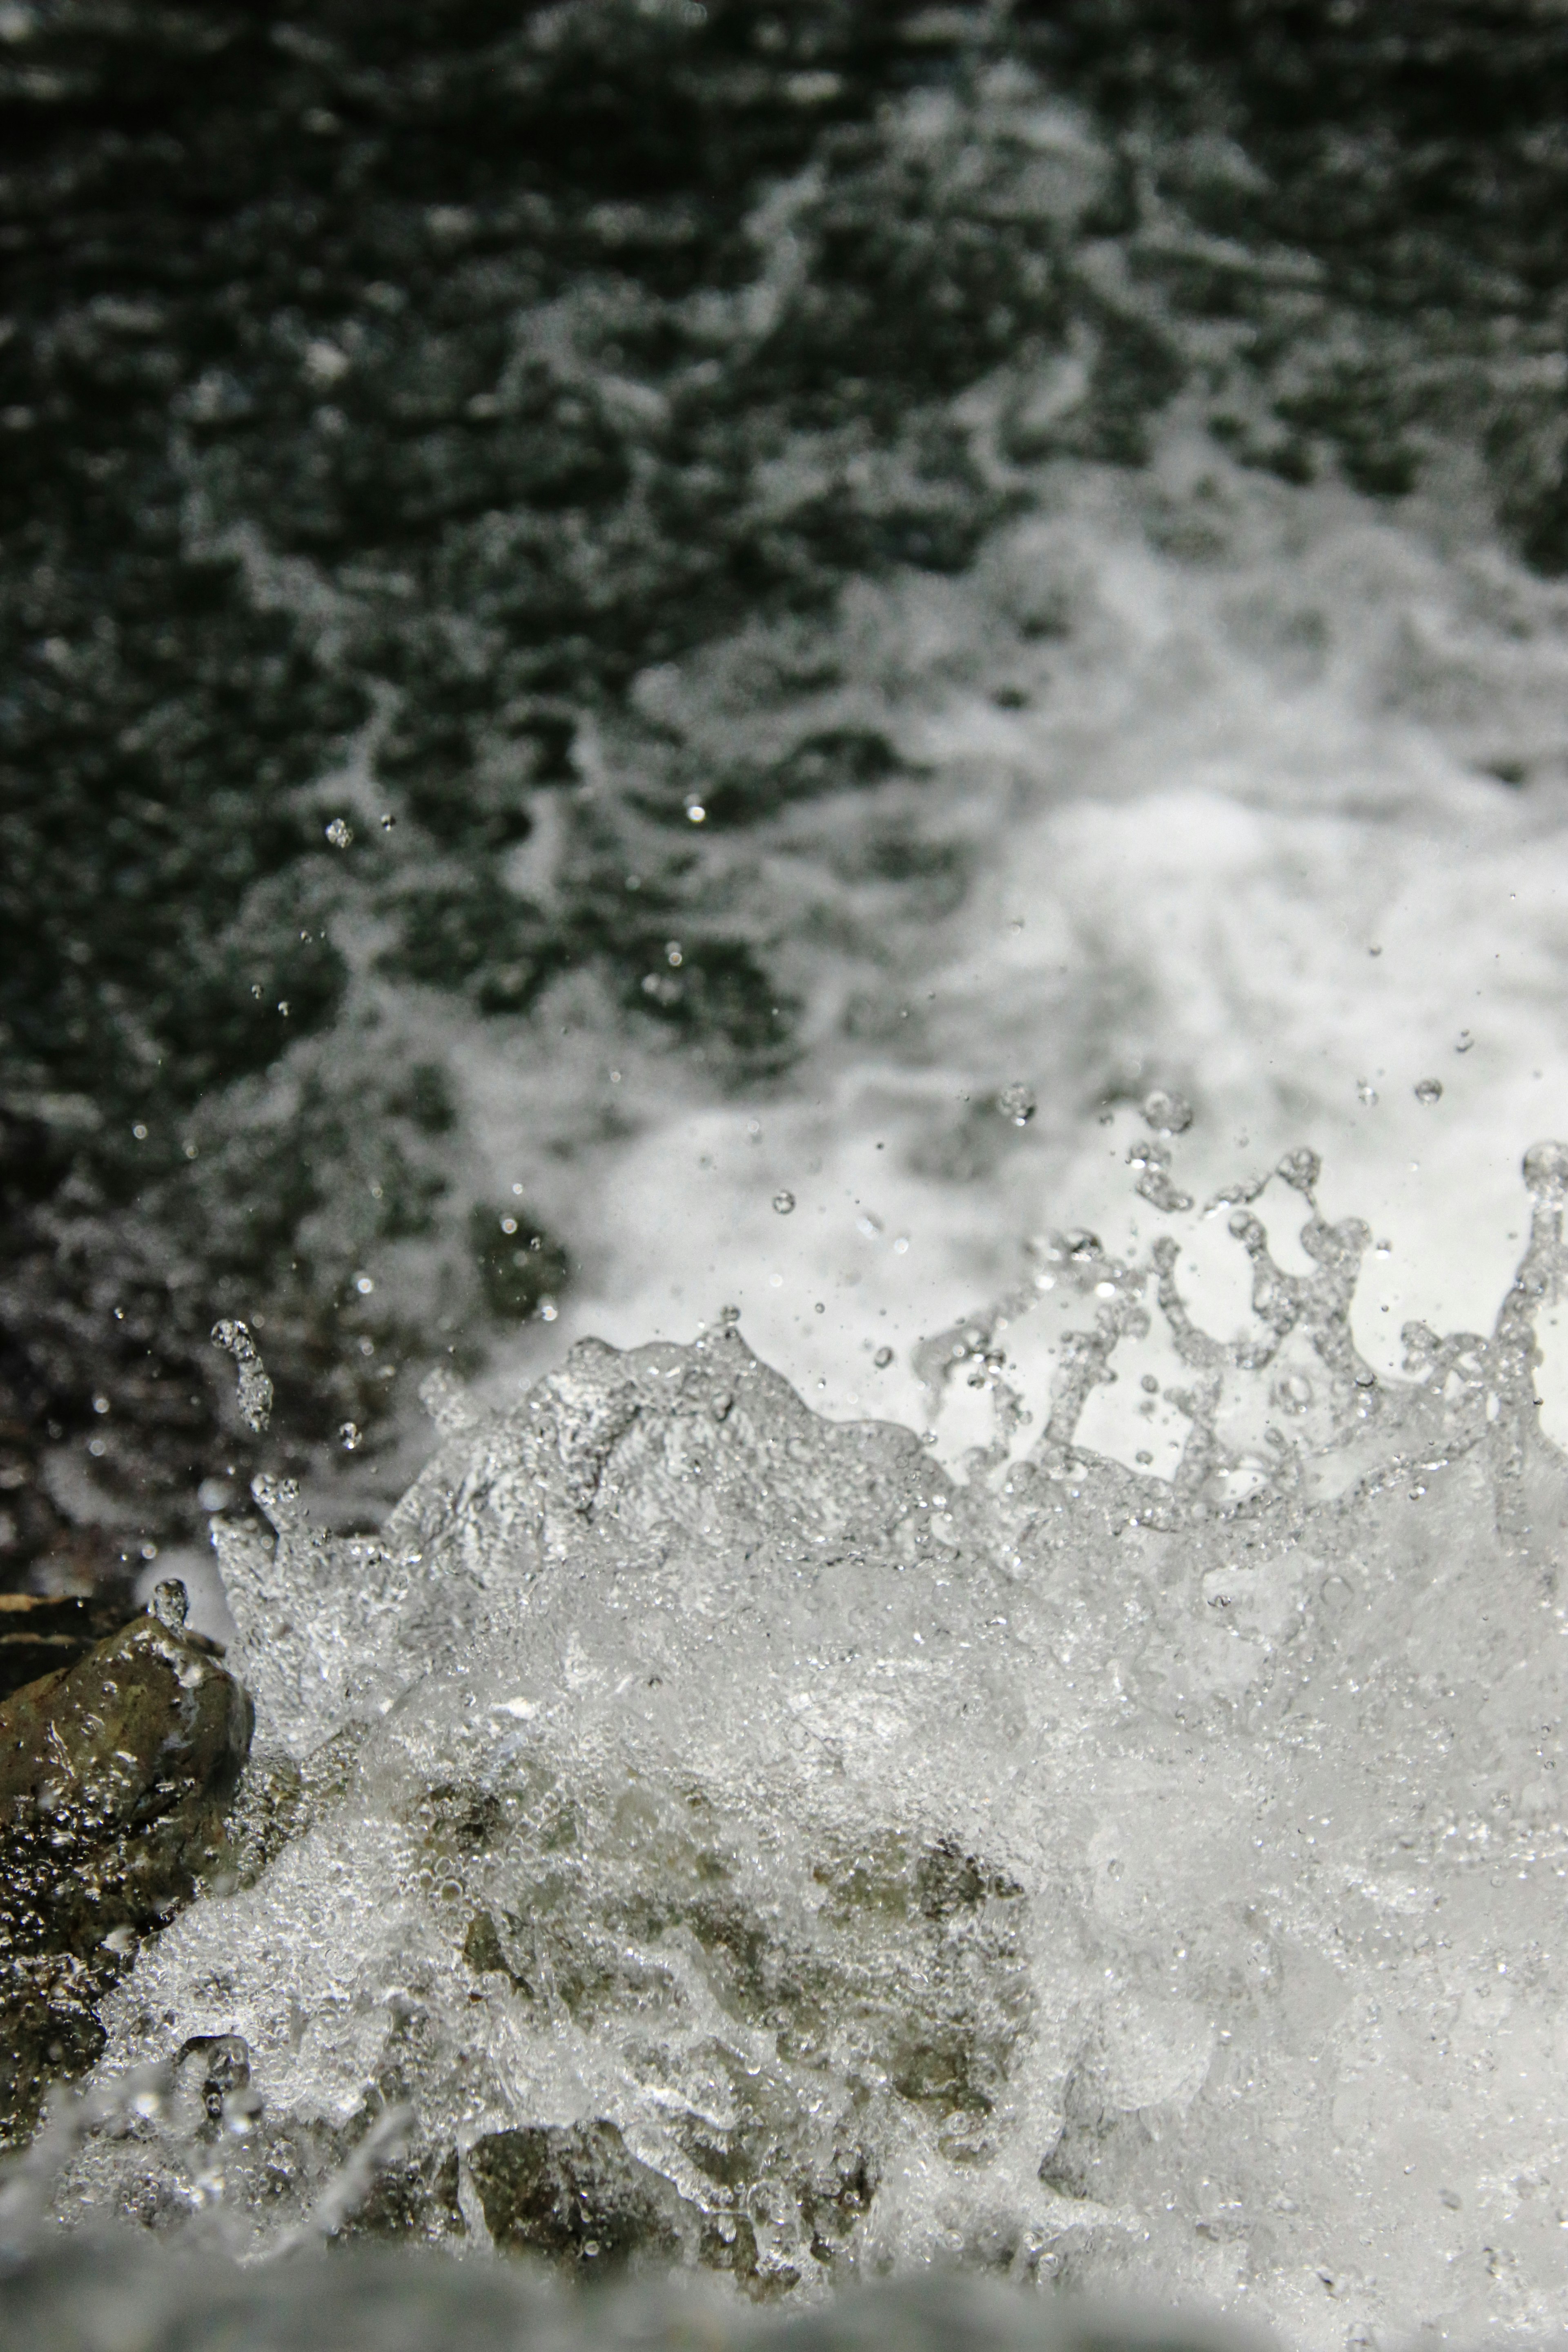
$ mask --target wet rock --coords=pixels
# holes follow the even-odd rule
[[[225,1814],[248,1750],[253,1719],[250,1700],[205,1637],[184,1632],[183,1587],[162,1586],[152,1609],[78,1660],[16,1690],[0,1707],[0,2135],[25,2137],[48,2079],[89,2064],[102,2042],[96,2003],[133,1957],[138,1941],[187,1899],[221,1849]]]
[[[679,2201],[663,2176],[631,2155],[616,2124],[601,2119],[567,2126],[532,2126],[493,2133],[475,2143],[468,2162],[493,2242],[506,2252],[542,2253],[586,2269],[607,2271],[624,2266],[636,2252],[668,2261],[680,2252]]]
[[[0,1591],[0,1702],[29,1685],[75,1665],[98,1643],[115,1632],[127,1612],[123,1595],[72,1594]]]

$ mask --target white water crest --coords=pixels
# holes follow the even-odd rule
[[[1357,1341],[1381,1372],[1396,1370],[1403,1320],[1472,1326],[1489,1315],[1516,1251],[1519,1139],[1559,1128],[1568,1063],[1563,991],[1568,599],[1502,552],[1460,474],[1396,520],[1342,488],[1290,487],[1237,467],[1177,416],[1146,476],[1060,463],[1028,478],[1036,511],[995,538],[968,574],[852,586],[825,624],[763,624],[638,682],[637,710],[700,769],[845,728],[889,741],[904,772],[693,845],[709,901],[756,941],[803,1013],[803,1056],[775,1081],[721,1090],[658,1040],[628,1034],[582,980],[562,982],[534,1023],[452,1029],[446,1049],[465,1101],[479,1197],[521,1196],[568,1244],[580,1272],[555,1320],[500,1349],[493,1394],[588,1332],[624,1346],[692,1336],[735,1305],[758,1350],[825,1410],[929,1421],[935,1404],[915,1351],[1023,1275],[1027,1243],[1054,1224],[1082,1223],[1121,1250],[1163,1222],[1123,1181],[1143,1096],[1165,1086],[1194,1105],[1185,1187],[1203,1203],[1240,1171],[1258,1178],[1305,1136],[1322,1152],[1336,1211],[1365,1217],[1380,1247],[1356,1297]],[[633,790],[653,751],[635,723],[602,734],[584,796]],[[1214,1327],[1228,1329],[1242,1303],[1221,1251],[1191,1270]],[[935,1416],[942,1458],[956,1467],[973,1433],[949,1412]],[[1022,1124],[1003,1105],[1016,1087],[1038,1106]]]
[[[1116,1255],[1082,1231],[1042,1241],[1034,1273],[960,1343],[994,1424],[957,1482],[909,1430],[816,1417],[726,1322],[690,1346],[578,1344],[557,1370],[497,1412],[436,1381],[440,1449],[374,1540],[323,1537],[289,1492],[258,1482],[274,1537],[220,1524],[219,1552],[259,1727],[233,1871],[163,1932],[110,2000],[101,2078],[174,2061],[180,2089],[127,2133],[89,2142],[61,2189],[62,2217],[118,2212],[257,2253],[298,2230],[336,2165],[392,2107],[414,2110],[372,2219],[413,2241],[533,2251],[589,2273],[624,2262],[716,2271],[750,2294],[817,2298],[841,2280],[946,2263],[1220,2305],[1305,2345],[1541,2332],[1568,2322],[1561,1912],[1568,1872],[1560,1739],[1568,1620],[1557,1586],[1568,1465],[1537,1423],[1534,1328],[1562,1292],[1567,1149],[1529,1152],[1530,1242],[1488,1334],[1408,1326],[1403,1376],[1380,1375],[1356,1344],[1352,1301],[1367,1226],[1320,1213],[1314,1156],[1300,1150],[1223,1212],[1250,1302],[1237,1339],[1210,1337],[1188,1312],[1176,1244]],[[1085,1421],[1120,1371],[1148,1425],[1179,1430],[1166,1477],[1094,1451]],[[1036,1318],[1057,1322],[1048,1412],[1026,1428],[1009,1358]],[[1151,1104],[1140,1197],[1179,1193],[1184,1149],[1170,1101]],[[1279,1262],[1294,1227],[1307,1273]]]

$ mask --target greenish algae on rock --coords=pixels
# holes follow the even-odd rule
[[[248,1751],[254,1717],[250,1699],[205,1637],[185,1633],[184,1588],[162,1585],[150,1610],[75,1662],[23,1687],[0,1705],[0,2140],[26,2137],[49,2080],[89,2065],[103,2042],[95,2006],[134,1955],[139,1937],[157,1927],[194,1892],[198,1878],[221,1850],[224,1818]]]

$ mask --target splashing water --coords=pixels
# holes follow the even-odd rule
[[[237,1405],[242,1420],[256,1433],[264,1433],[268,1425],[273,1400],[273,1384],[266,1371],[249,1329],[243,1321],[226,1318],[213,1326],[212,1341],[234,1358],[237,1373]]]
[[[202,2096],[84,2143],[56,2207],[181,2229],[200,2210],[251,2252],[283,2243],[389,2110],[414,2116],[348,2230],[542,2252],[575,2272],[695,2264],[755,2294],[816,2296],[844,2277],[952,2259],[989,2270],[1209,2299],[1335,2352],[1356,2329],[1513,2334],[1568,2319],[1559,1921],[1568,1853],[1560,1789],[1564,1464],[1536,1415],[1537,1320],[1563,1291],[1568,1147],[1531,1150],[1531,1234],[1490,1336],[1406,1325],[1405,1376],[1380,1376],[1355,1344],[1351,1316],[1368,1227],[1321,1214],[1313,1153],[1231,1191],[1227,1228],[1247,1267],[1248,1318],[1229,1341],[1199,1327],[1173,1234],[1119,1256],[1085,1231],[1041,1241],[1027,1280],[930,1349],[931,1383],[977,1382],[994,1424],[955,1480],[900,1427],[817,1420],[724,1322],[695,1342],[622,1352],[588,1341],[506,1411],[485,1411],[446,1375],[426,1390],[442,1445],[375,1538],[328,1538],[286,1484],[256,1483],[272,1534],[230,1520],[216,1534],[259,1727],[228,1873],[168,1929],[110,2000],[100,2080],[171,2059],[205,2084],[245,2072],[244,2130]],[[1096,1402],[1121,1387],[1152,1437],[1174,1423],[1164,1477],[1095,1450]],[[1054,1327],[1048,1411],[1035,1435],[1016,1381],[1033,1326]],[[1287,1271],[1258,1204],[1296,1201],[1306,1272]]]

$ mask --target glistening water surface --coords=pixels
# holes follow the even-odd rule
[[[1551,9],[356,6],[133,16],[64,3],[0,10],[5,330],[5,1087],[0,1647],[7,1688],[72,1657],[173,1572],[223,1634],[206,1520],[226,1514],[239,1672],[261,1713],[234,1857],[112,1992],[103,2069],[243,2042],[82,2174],[155,2231],[249,2229],[268,2164],[289,2211],[406,2075],[421,2134],[375,2226],[479,2246],[599,2182],[618,2246],[807,2297],[846,2272],[948,2255],[1037,2278],[1140,2261],[1307,2339],[1561,2323],[1552,1994],[1557,1454],[1516,1428],[1568,1435],[1550,1251],[1533,1333],[1481,1345],[1527,1244],[1521,1154],[1566,1127],[1561,929],[1568,753],[1562,233],[1568,33]],[[379,1529],[431,1446],[416,1391],[434,1364],[468,1378],[475,1426],[446,1440],[461,1576],[387,1585]],[[298,1478],[318,1530],[310,1600],[268,1617],[250,1475]],[[92,2060],[100,1995],[138,1942],[119,1913],[53,2046],[18,1992],[45,2073]],[[831,1420],[914,1433],[832,1441],[760,1370],[755,1427],[718,1414],[721,1362],[744,1347]],[[665,1355],[574,1359],[534,1417],[587,1417],[538,1467],[520,1394],[587,1338]],[[415,1640],[447,1678],[364,1737],[393,1643]],[[277,1393],[269,1424],[238,1408],[217,1322],[245,1322]],[[1014,1526],[1023,1466],[1087,1480],[1077,1508]],[[563,1558],[499,1496],[561,1475]],[[1170,1279],[1241,1384],[1177,1324],[1154,1295]],[[475,2089],[456,2088],[454,2006],[473,2005]],[[1264,1222],[1276,1282],[1258,1321],[1247,1218]],[[665,1603],[689,1640],[638,1679]],[[708,1422],[733,1481],[704,1519]],[[492,1788],[479,1721],[517,1741]],[[1183,1826],[1132,1852],[1155,1805]]]

